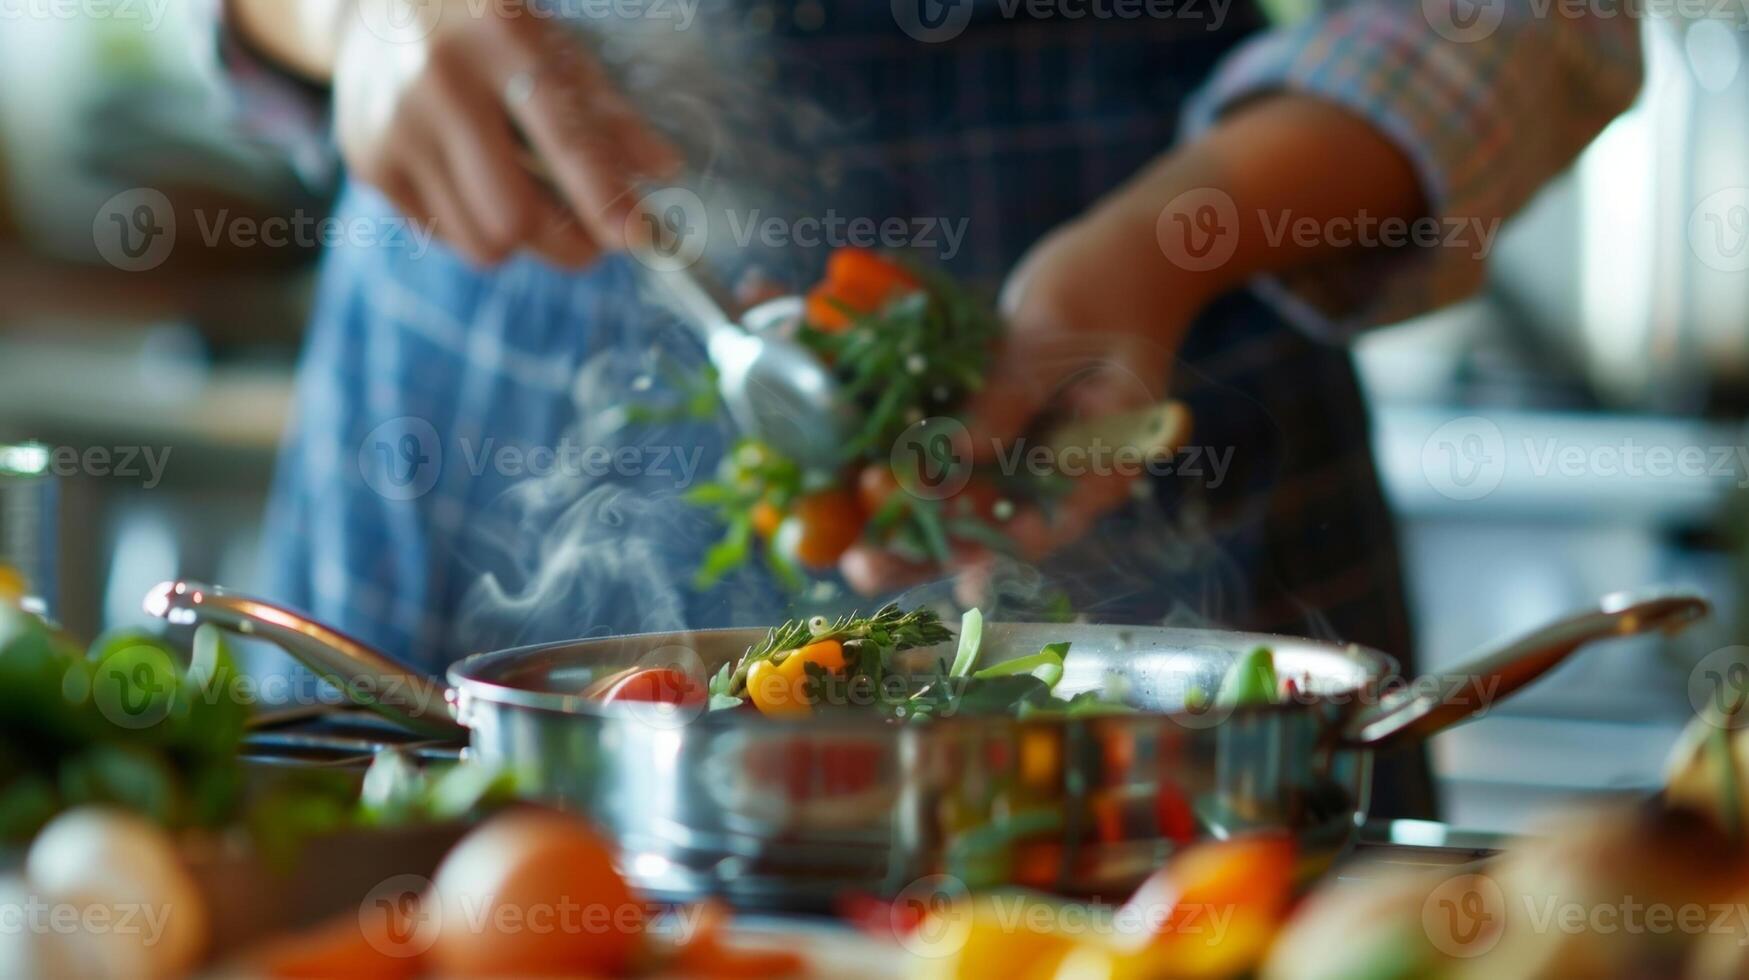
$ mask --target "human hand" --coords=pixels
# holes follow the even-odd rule
[[[481,5],[468,0],[357,0],[360,15],[344,18],[333,79],[339,149],[354,175],[382,191],[408,218],[431,225],[437,234],[475,264],[493,265],[526,248],[563,267],[582,267],[604,250],[621,246],[640,179],[670,175],[681,166],[678,152],[639,117],[570,27],[510,0]],[[551,184],[532,175],[526,157],[532,155]],[[385,23],[411,26],[385,31]]]
[[[1182,334],[1212,293],[1210,285],[1169,262],[1155,243],[1155,214],[1107,209],[1060,228],[1036,244],[1015,268],[1003,292],[1001,307],[1009,326],[981,390],[966,407],[964,444],[955,447],[957,458],[982,467],[1013,465],[1016,445],[1044,421],[1089,420],[1152,405],[1162,400]],[[1085,465],[1064,497],[1048,511],[1024,505],[999,524],[1019,558],[1036,562],[1088,533],[1099,519],[1128,501],[1144,471],[1137,467]],[[873,596],[947,574],[956,576],[956,593],[968,604],[980,601],[997,556],[982,544],[957,542],[948,568],[912,563],[869,543],[857,544],[841,560],[841,572],[856,591]],[[976,479],[960,493],[978,494]]]

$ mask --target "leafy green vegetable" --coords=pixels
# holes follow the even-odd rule
[[[815,642],[836,640],[850,647],[852,643],[872,646],[886,653],[938,644],[954,638],[954,634],[941,624],[939,615],[927,608],[902,613],[896,604],[888,604],[869,617],[848,616],[829,622],[819,618],[812,620],[792,620],[769,631],[767,635],[739,658],[720,693],[738,698],[745,693],[747,673],[755,663]]]
[[[717,479],[694,486],[680,498],[687,503],[713,512],[725,527],[725,534],[707,553],[695,576],[695,587],[702,589],[712,588],[737,569],[743,567],[752,555],[755,535],[752,514],[755,508],[764,504],[784,513],[806,489],[802,468],[756,439],[742,439],[733,444],[718,466]],[[780,581],[793,588],[800,586],[800,574],[773,549],[766,548],[767,558]]]
[[[891,273],[886,280],[899,288],[881,290],[865,304],[880,303],[879,309],[853,309],[827,291],[826,302],[841,315],[832,323],[802,322],[794,339],[834,369],[841,397],[855,407],[860,423],[843,445],[838,464],[809,473],[758,442],[743,441],[728,455],[715,480],[685,495],[688,502],[711,511],[726,529],[722,543],[707,558],[696,577],[699,587],[712,587],[762,549],[769,556],[780,549],[760,545],[739,526],[757,506],[788,514],[801,493],[835,487],[859,466],[891,469],[901,488],[936,484],[920,480],[916,468],[942,461],[894,457],[893,448],[912,425],[932,417],[952,415],[982,384],[1003,325],[989,297],[963,287],[949,276],[888,257],[870,258]],[[928,494],[892,493],[864,523],[864,536],[915,560],[948,561],[953,540],[971,541],[1004,551],[1013,545],[981,515],[961,515]],[[806,580],[799,568],[774,564],[775,576],[789,588],[799,589]],[[1040,480],[1032,474],[1023,474],[1027,487]]]
[[[1080,717],[1131,712],[1114,678],[1103,689],[1080,692],[1066,698],[1053,693],[1063,676],[1070,643],[1054,642],[1029,655],[975,670],[982,644],[983,620],[980,610],[972,609],[963,614],[956,654],[950,663],[937,662],[932,672],[906,674],[903,684],[887,685],[894,654],[913,647],[931,646],[953,638],[934,613],[923,608],[906,614],[890,604],[869,618],[848,617],[835,621],[792,621],[774,629],[733,664],[726,664],[709,680],[710,710],[739,708],[745,703],[746,675],[753,664],[826,639],[844,643],[847,667],[841,676],[812,663],[806,664],[807,690],[813,703],[844,701],[866,706],[892,720],[913,723],[952,716],[1016,715],[1020,717]],[[827,691],[855,695],[848,698],[820,698]]]
[[[441,768],[418,765],[403,749],[389,748],[378,753],[366,773],[357,809],[362,822],[373,825],[400,825],[416,822],[455,820],[514,799],[520,782],[514,773],[479,763],[465,762]]]
[[[915,419],[950,412],[981,386],[994,343],[1003,327],[989,300],[936,271],[908,265],[907,270],[923,285],[923,290],[906,294],[871,313],[845,309],[851,317],[851,329],[828,332],[804,326],[797,339],[837,366],[847,396],[856,400],[864,413],[862,427],[847,448],[850,457],[872,450],[882,456]]]
[[[1068,641],[1045,645],[1038,653],[997,664],[973,673],[973,677],[978,679],[1016,674],[1029,674],[1039,679],[1052,689],[1060,682],[1064,673],[1064,659],[1070,647]]]
[[[1060,831],[1065,820],[1061,808],[1050,806],[1036,806],[1015,811],[1007,817],[960,834],[948,841],[944,861],[948,872],[972,888],[989,888],[1010,880],[1013,845],[1028,838]]]
[[[977,660],[982,640],[982,615],[980,610],[975,607],[966,610],[962,615],[960,636],[956,654],[948,674],[949,678],[960,678],[969,675]]]
[[[1024,704],[1042,705],[1051,698],[1050,686],[1040,679],[1029,674],[1014,674],[973,681],[964,685],[959,692],[954,706],[955,713],[974,716],[1004,714],[1016,711]]]
[[[1260,646],[1252,649],[1235,661],[1224,677],[1216,696],[1216,703],[1225,707],[1235,707],[1274,704],[1278,697],[1278,684],[1272,651],[1268,647]]]
[[[197,631],[190,659],[152,635],[134,630],[109,634],[84,650],[41,619],[0,602],[0,843],[26,839],[59,810],[86,802],[124,806],[170,827],[217,826],[238,816],[243,783],[237,757],[249,707],[238,697],[234,661],[216,629],[207,626]]]

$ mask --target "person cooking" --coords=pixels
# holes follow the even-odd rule
[[[808,162],[809,203],[872,219],[925,217],[965,233],[957,247],[917,240],[925,259],[968,281],[998,284],[1007,327],[987,383],[966,411],[971,451],[985,461],[1047,414],[1099,415],[1172,395],[1191,406],[1203,464],[1148,478],[1086,475],[1051,518],[1025,511],[1007,525],[1019,552],[1084,615],[1107,621],[1201,621],[1236,628],[1341,638],[1405,656],[1411,643],[1392,527],[1368,449],[1368,417],[1345,341],[1363,331],[1465,297],[1480,286],[1490,234],[1634,98],[1641,76],[1635,20],[1514,0],[1354,0],[1272,29],[1251,3],[1138,4],[805,0],[694,5],[631,0],[614,11],[713,53],[747,52],[745,73],[722,76],[761,93],[739,107],[789,122],[769,142]],[[619,409],[653,346],[699,361],[690,333],[660,326],[636,296],[635,265],[622,251],[647,188],[686,179],[698,118],[650,111],[631,58],[595,5],[493,0],[228,0],[223,49],[256,124],[291,128],[327,99],[332,122],[304,134],[337,147],[346,175],[338,210],[347,221],[426,222],[442,242],[430,251],[338,245],[325,262],[269,519],[272,594],[434,672],[472,648],[598,632],[776,622],[787,598],[753,571],[703,595],[683,589],[712,530],[683,515],[675,476],[627,475],[620,494],[574,493],[560,506],[512,476],[465,463],[495,439],[549,447]],[[944,573],[994,577],[992,554],[968,549],[950,570],[920,569],[869,545],[846,553],[839,571],[854,593],[877,596]],[[1382,762],[1375,813],[1426,814],[1432,807],[1424,769],[1412,758]],[[537,557],[504,553],[481,539],[531,542]],[[785,250],[817,273],[824,248]],[[762,145],[755,126],[729,143]],[[623,531],[655,525],[661,541]]]

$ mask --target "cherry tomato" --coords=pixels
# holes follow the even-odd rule
[[[862,468],[857,477],[857,492],[858,500],[864,512],[871,516],[878,513],[901,488],[889,465],[882,463],[873,463]]]
[[[778,536],[780,543],[794,560],[811,569],[818,571],[831,569],[862,533],[864,517],[853,494],[843,489],[833,489],[808,495],[799,499]]]
[[[874,938],[890,942],[908,935],[920,924],[927,912],[927,907],[921,902],[893,902],[866,892],[844,892],[835,901],[835,909],[839,918],[847,922],[858,931]]]
[[[1162,784],[1155,802],[1155,812],[1160,834],[1185,845],[1193,840],[1197,832],[1197,824],[1194,811],[1184,795],[1177,787],[1170,784]]]
[[[954,518],[974,518],[989,522],[997,522],[998,503],[1003,499],[1002,493],[989,480],[972,477],[963,488],[944,502],[947,515]]]
[[[682,671],[671,668],[648,668],[630,673],[613,683],[599,698],[603,703],[626,702],[648,702],[686,705],[702,703],[706,696],[705,688]]]

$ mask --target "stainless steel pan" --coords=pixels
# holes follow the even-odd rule
[[[1120,679],[1136,714],[1073,719],[949,718],[901,726],[850,710],[822,711],[802,720],[775,720],[740,711],[712,713],[666,705],[605,705],[583,695],[592,683],[634,666],[677,666],[702,678],[764,635],[762,630],[711,630],[593,639],[478,654],[451,667],[446,688],[344,635],[273,604],[190,583],[166,583],[148,597],[148,610],[177,622],[205,622],[273,641],[363,702],[419,730],[468,736],[471,757],[524,770],[540,796],[585,810],[620,844],[625,872],[650,895],[683,900],[714,892],[746,906],[823,906],[847,888],[894,893],[929,875],[948,874],[972,888],[1013,882],[1073,894],[1122,895],[1185,842],[1273,827],[1296,833],[1313,859],[1335,857],[1365,818],[1371,750],[1404,739],[1420,738],[1486,711],[1590,641],[1660,629],[1675,631],[1708,612],[1704,600],[1690,595],[1618,596],[1488,653],[1452,672],[1394,683],[1395,662],[1374,650],[1295,638],[1204,630],[1106,625],[996,623],[985,626],[983,663],[1035,653],[1045,642],[1072,641],[1061,691],[1092,689]],[[1253,708],[1186,710],[1189,691],[1215,692],[1234,658],[1261,643],[1273,647],[1280,675],[1294,679],[1297,692],[1287,703]],[[942,650],[907,653],[912,665],[932,661]]]

